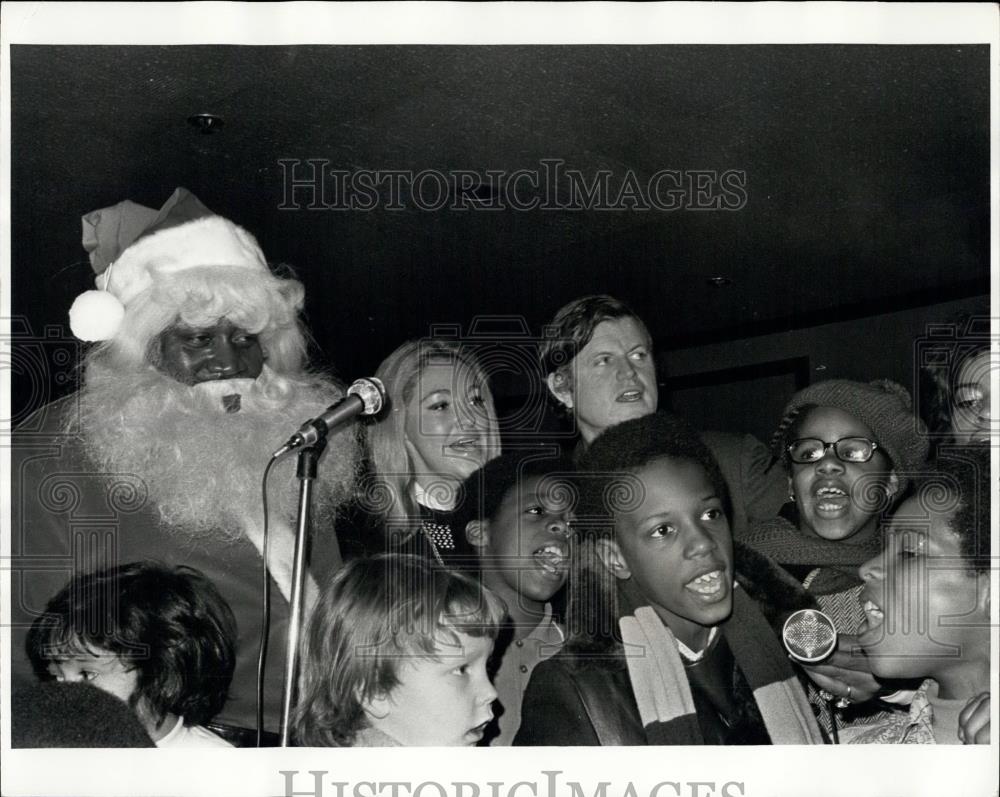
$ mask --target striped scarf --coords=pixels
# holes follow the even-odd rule
[[[704,744],[686,672],[674,636],[651,607],[642,605],[619,619],[624,649],[643,653],[626,657],[630,680],[649,745]],[[823,740],[805,694],[772,630],[753,601],[740,588],[733,592],[733,615],[720,629],[751,689],[769,735],[773,744],[821,744]]]

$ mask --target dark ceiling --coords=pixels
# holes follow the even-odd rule
[[[255,232],[270,260],[292,264],[307,287],[307,309],[322,361],[349,377],[370,372],[399,343],[441,324],[459,324],[466,333],[475,316],[520,316],[532,334],[568,299],[606,291],[627,299],[647,321],[661,350],[986,293],[989,274],[989,67],[987,46],[710,46],[12,46],[12,307],[38,335],[45,324],[63,323],[69,302],[93,280],[80,243],[80,215],[127,198],[158,207],[179,184],[190,189],[210,207]],[[387,184],[367,196],[373,209],[307,209],[308,190],[286,197],[287,160],[302,161],[295,177],[307,175],[309,158],[338,170],[473,171],[481,204],[547,199],[524,178],[510,195],[491,193],[487,170],[541,172],[547,158],[579,171],[588,184],[605,169],[612,198],[633,175],[641,190],[659,170],[734,172],[745,188],[721,196],[738,210],[695,210],[690,194],[682,209],[511,209],[451,209],[463,196],[447,196],[444,210],[420,209],[421,199],[403,190],[395,210]],[[222,116],[225,126],[210,135],[199,132],[186,119],[199,112]],[[550,205],[565,205],[571,198],[566,179],[551,183]],[[423,185],[423,202],[433,204],[437,184],[432,174]],[[713,275],[729,278],[729,286],[710,286]]]

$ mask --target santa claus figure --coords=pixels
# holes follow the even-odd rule
[[[31,676],[23,649],[23,634],[48,600],[74,574],[144,559],[193,566],[212,579],[235,613],[238,622],[237,665],[228,700],[213,726],[236,743],[252,742],[256,731],[258,655],[262,637],[267,647],[263,681],[264,729],[278,730],[298,494],[294,457],[278,462],[269,480],[266,547],[262,476],[271,454],[303,423],[343,396],[341,385],[306,368],[306,338],[300,321],[304,291],[299,281],[273,274],[252,234],[208,209],[181,188],[159,212],[128,202],[84,216],[84,245],[90,252],[98,289],[79,296],[69,315],[76,336],[94,342],[85,356],[81,391],[40,409],[15,432],[12,470],[13,668],[15,683]],[[340,565],[333,520],[338,506],[349,496],[357,463],[357,441],[353,430],[331,434],[314,489],[310,571],[305,587],[307,605],[318,579]],[[263,637],[262,610],[265,585],[269,592],[270,622]]]

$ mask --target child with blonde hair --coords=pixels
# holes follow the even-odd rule
[[[351,561],[327,584],[310,618],[303,639],[301,688],[293,725],[297,743],[304,746],[473,746],[480,740],[493,715],[491,706],[496,694],[485,669],[504,611],[499,601],[470,577],[435,566],[425,557],[403,554],[385,554]]]

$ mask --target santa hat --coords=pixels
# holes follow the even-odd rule
[[[120,329],[128,307],[158,281],[192,268],[214,267],[243,268],[250,274],[270,276],[263,253],[252,235],[229,220],[214,214],[186,189],[178,188],[159,211],[128,201],[92,212],[83,217],[83,246],[89,252],[98,290],[86,291],[77,298],[69,310],[71,330],[79,338],[88,342],[113,339]]]

